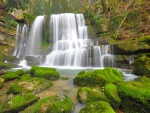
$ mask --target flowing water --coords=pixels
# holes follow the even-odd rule
[[[31,30],[25,25],[22,27],[18,25],[17,27],[16,34],[16,47],[13,56],[16,56],[17,58],[21,57],[32,56],[45,56],[44,62],[40,65],[45,66],[61,66],[66,67],[64,66],[81,67],[112,67],[114,62],[114,58],[112,53],[112,49],[110,45],[99,45],[98,42],[95,46],[93,40],[88,37],[88,28],[85,24],[84,16],[82,14],[64,13],[62,14],[58,14],[56,15],[54,14],[50,16],[49,26],[50,30],[44,27],[46,27],[45,23],[45,16],[37,16],[32,25]],[[49,40],[53,40],[53,45],[50,50],[46,55],[41,53],[41,43],[43,43],[44,39],[43,40],[44,34],[49,30],[50,34]],[[29,34],[28,36],[26,35]]]

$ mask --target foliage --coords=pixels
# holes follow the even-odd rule
[[[115,112],[107,102],[101,101],[94,101],[96,102],[91,102],[86,104],[85,108],[81,109],[79,113],[115,113]]]
[[[73,110],[73,103],[71,99],[67,96],[64,94],[59,93],[53,96],[47,97],[41,100],[35,104],[34,104],[32,108],[30,109],[25,110],[24,113],[30,113],[28,112],[37,113],[41,113],[39,112],[46,113],[50,112],[53,113],[63,113],[61,112],[66,113],[71,113]]]
[[[6,101],[0,105],[0,112],[5,113],[7,113],[16,112],[16,113],[23,110],[30,105],[38,100],[39,98],[34,95],[30,93],[29,94],[23,95],[18,95]]]

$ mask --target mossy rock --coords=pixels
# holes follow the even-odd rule
[[[110,105],[110,104],[104,101],[94,101],[96,102],[91,102],[86,104],[85,108],[81,109],[79,113],[115,113],[115,112],[111,106]]]
[[[133,81],[131,82],[124,82],[119,84],[118,87],[118,91],[119,97],[120,97],[122,102],[121,107],[124,112],[129,113],[148,113],[150,110],[150,82],[145,82]]]
[[[35,77],[44,78],[50,80],[56,80],[60,78],[60,76],[58,72],[53,70],[36,70],[34,74]]]
[[[0,69],[10,69],[15,67],[15,65],[8,63],[0,62]]]
[[[15,83],[10,85],[10,87],[7,92],[7,94],[14,93],[12,94],[26,93],[30,92],[35,93],[41,92],[43,90],[52,86],[54,84],[50,81],[42,78],[31,78],[28,76],[22,76],[20,80],[19,81]]]
[[[20,69],[15,72],[20,76],[24,74],[25,74],[24,70]]]
[[[138,58],[132,63],[133,68],[134,66],[133,73],[140,76],[144,75],[148,77],[150,77],[150,58],[146,57],[147,56],[143,56]]]
[[[0,113],[18,113],[18,112],[23,110],[27,107],[31,105],[39,99],[39,98],[34,95],[30,93],[29,94],[23,95],[18,95],[6,101],[0,105]]]
[[[16,74],[18,73],[11,71],[6,72],[3,76],[2,74],[2,78],[3,78],[7,81],[12,80],[18,78],[19,78],[19,74]]]
[[[5,82],[5,79],[0,77],[0,88],[2,88]]]
[[[63,80],[68,80],[69,78],[64,76],[60,78]]]
[[[105,86],[105,88],[104,92],[106,96],[109,100],[111,105],[112,105],[113,108],[119,108],[119,107],[121,104],[121,100],[118,94],[117,87],[117,86],[111,83],[107,83]]]
[[[34,78],[29,74],[23,74],[23,75],[19,77],[18,81],[21,81],[19,82],[27,80]]]
[[[106,68],[102,69],[95,70],[92,72],[84,71],[83,73],[83,71],[78,74],[73,80],[73,81],[76,85],[83,86],[93,87],[98,86],[103,86],[107,83],[112,83],[116,84],[122,82],[123,82],[122,73],[117,70],[118,69],[112,68]]]
[[[104,92],[97,88],[92,89],[88,87],[81,87],[80,89],[79,87],[77,94],[77,98],[80,103],[85,103],[95,101],[99,101],[103,100],[104,101],[109,102],[108,98],[105,96]]]
[[[35,71],[38,70],[43,70],[48,71],[46,70],[55,71],[57,70],[54,68],[44,67],[32,66],[30,70],[29,69],[30,74],[34,76]]]
[[[65,94],[59,93],[53,96],[47,97],[38,102],[33,106],[30,108],[25,110],[23,113],[30,113],[28,112],[35,113],[72,113],[73,109],[73,103],[71,99],[67,96]]]

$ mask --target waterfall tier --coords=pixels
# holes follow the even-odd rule
[[[51,29],[46,29],[47,24],[45,22],[45,17],[43,16],[37,16],[32,26],[30,31],[29,32],[26,25],[20,28],[18,24],[16,35],[16,47],[13,55],[17,57],[34,56],[43,56],[41,53],[41,44],[43,40],[43,34],[46,34],[47,30],[50,30],[50,36],[49,41],[50,39],[53,43],[51,49],[51,51],[45,56],[45,60],[43,64],[41,65],[48,66],[64,66],[85,67],[103,67],[108,66],[112,67],[113,61],[113,55],[111,55],[111,46],[107,45],[98,45],[94,45],[94,42],[90,39],[88,37],[88,29],[86,25],[85,24],[84,16],[81,14],[65,13],[61,14],[54,15],[56,14],[54,14],[50,16],[49,27]]]

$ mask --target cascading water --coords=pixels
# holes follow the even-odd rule
[[[23,28],[21,25],[17,25],[16,36],[16,45],[15,50],[13,54],[14,57],[15,55],[17,59],[18,58],[22,56],[23,58],[24,54],[26,45],[27,38],[28,32],[27,34],[28,30],[28,29],[26,25],[23,25]]]
[[[98,46],[94,46],[93,41],[89,39],[88,40],[87,26],[85,26],[85,22],[84,18],[82,14],[78,14],[66,13],[65,14],[53,15],[51,15],[50,26],[50,30],[52,34],[51,36],[53,37],[53,50],[46,56],[46,60],[44,65],[51,66],[65,66],[84,67],[103,67],[105,63],[104,58],[105,60],[105,56],[110,57],[107,52],[107,56],[105,53],[101,53],[101,47],[97,45]],[[104,51],[108,51],[108,47],[107,46],[103,46],[106,50]]]
[[[53,45],[51,50],[49,54],[46,55],[45,62],[41,65],[46,66],[63,66],[84,67],[112,67],[113,60],[113,56],[110,51],[111,47],[108,45],[99,45],[98,42],[95,46],[93,40],[89,39],[88,37],[87,26],[85,26],[85,22],[84,18],[82,14],[64,13],[63,14],[53,15],[51,15],[50,20],[50,40],[54,41],[53,42]],[[27,26],[25,24],[23,27],[17,26],[16,37],[16,47],[13,55],[17,57],[34,56],[35,56],[37,60],[41,54],[41,42],[47,29],[43,29],[44,24],[44,20],[45,20],[44,16],[37,16],[33,24],[29,33],[29,37],[27,34],[28,34]]]
[[[42,36],[42,29],[44,21],[44,16],[37,16],[32,26],[28,39],[25,52],[25,56],[29,56],[40,55],[41,49],[41,45],[40,47]]]

